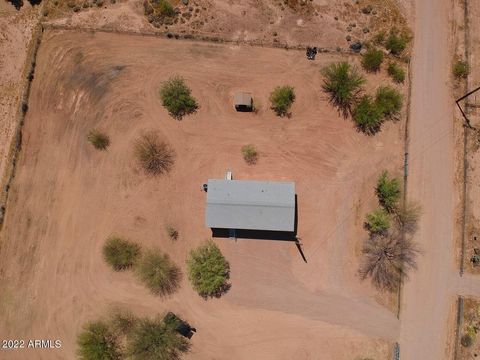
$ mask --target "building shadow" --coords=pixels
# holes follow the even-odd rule
[[[297,236],[298,222],[298,208],[297,195],[295,195],[295,208],[294,231],[290,232],[284,231],[255,230],[241,229],[235,229],[233,232],[231,229],[215,228],[211,228],[213,238],[232,238],[246,240],[261,240],[284,241],[294,242],[301,255],[303,260],[307,263],[306,256],[305,258],[300,240]]]

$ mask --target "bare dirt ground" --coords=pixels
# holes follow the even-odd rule
[[[381,31],[388,31],[395,27],[401,30],[406,29],[412,13],[410,1],[376,0],[345,1],[341,0],[290,1],[298,5],[290,7],[280,0],[194,0],[185,5],[178,0],[172,2],[180,12],[173,25],[154,27],[149,23],[141,1],[135,0],[118,1],[114,4],[105,0],[99,8],[97,0],[71,0],[72,6],[77,3],[78,13],[61,2],[56,7],[50,2],[48,22],[76,27],[87,27],[107,29],[120,29],[134,31],[169,31],[177,33],[217,36],[228,40],[249,41],[271,44],[305,45],[309,44],[334,49],[338,47],[346,49],[352,41],[363,41],[371,39],[373,35]],[[372,12],[368,14],[361,13],[366,5],[372,5]],[[347,36],[352,38],[347,42]]]
[[[27,57],[28,48],[34,28],[38,18],[38,8],[33,8],[27,3],[19,12],[9,3],[2,1],[0,4],[0,180],[4,175],[7,164],[7,157],[13,135],[15,130],[20,100],[26,80],[26,74],[24,74],[24,68]]]
[[[363,216],[375,206],[374,182],[381,168],[397,173],[402,165],[404,123],[387,123],[381,133],[371,138],[355,131],[351,121],[340,118],[320,90],[320,67],[340,57],[323,54],[310,63],[301,52],[97,33],[46,31],[38,56],[37,67],[25,123],[23,147],[9,201],[0,254],[2,289],[0,308],[0,338],[60,338],[64,346],[59,350],[2,352],[2,359],[70,359],[74,356],[76,336],[84,322],[102,316],[111,304],[122,304],[141,314],[156,314],[168,309],[178,313],[198,329],[189,359],[310,359],[315,358],[345,360],[363,356],[387,360],[391,342],[399,335],[399,324],[393,313],[376,301],[377,292],[357,277],[358,253],[366,233],[362,228]],[[113,273],[103,262],[100,251],[106,237],[113,233],[128,237],[146,246],[156,246],[168,253],[183,269],[187,252],[211,235],[204,225],[205,196],[200,187],[209,178],[221,178],[229,168],[237,179],[296,180],[299,212],[298,232],[308,263],[303,262],[294,244],[288,242],[216,239],[231,265],[232,288],[223,298],[205,301],[195,294],[184,278],[180,291],[167,299],[153,296],[127,273]],[[133,142],[143,131],[154,130],[169,141],[177,153],[174,169],[167,177],[149,178],[136,167],[132,153]],[[163,109],[157,95],[160,83],[174,72],[185,77],[200,105],[199,112],[180,121],[172,120]],[[278,84],[294,85],[297,95],[292,118],[277,118],[268,108],[268,93]],[[251,91],[263,106],[258,114],[236,113],[231,105],[234,91],[241,89]],[[113,143],[107,152],[96,152],[86,140],[86,133],[95,126],[108,132]],[[257,165],[248,167],[241,158],[240,147],[246,143],[255,143],[261,156]],[[178,228],[181,237],[175,242],[168,240],[163,228],[167,222]],[[378,84],[390,81],[382,74],[368,75],[370,92]]]

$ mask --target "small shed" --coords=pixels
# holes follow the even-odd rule
[[[236,92],[234,98],[234,103],[236,111],[249,112],[253,110],[253,102],[251,93],[243,92]]]

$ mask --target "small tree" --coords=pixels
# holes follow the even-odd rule
[[[151,320],[146,318],[139,320],[128,340],[127,345],[127,355],[133,360],[177,360],[181,359],[181,355],[189,350],[190,345],[187,339],[181,335],[170,326],[166,324],[160,319]]]
[[[113,237],[108,238],[106,242],[103,247],[103,255],[105,260],[115,271],[119,271],[124,270],[132,266],[137,260],[140,253],[140,246],[132,242],[128,241],[116,236],[111,236]]]
[[[158,175],[166,173],[172,168],[174,161],[174,152],[166,142],[160,140],[155,133],[150,132],[141,136],[135,143],[134,150],[135,155],[140,166],[148,173],[154,175]]]
[[[382,86],[377,89],[375,98],[375,102],[378,108],[380,109],[384,116],[391,118],[398,114],[401,110],[403,102],[403,98],[399,91],[389,86]]]
[[[154,294],[161,295],[167,295],[174,292],[178,287],[181,276],[179,268],[172,262],[167,254],[163,254],[155,250],[149,250],[142,256],[135,269],[136,274],[140,281],[151,290]]]
[[[358,129],[363,132],[369,135],[373,135],[379,131],[383,122],[383,117],[381,109],[377,105],[372,99],[369,95],[364,95],[354,109],[352,115]]]
[[[373,47],[370,47],[362,57],[362,65],[365,70],[371,72],[376,72],[381,69],[380,68],[383,61],[384,55],[382,51]]]
[[[171,116],[177,119],[180,119],[184,116],[192,113],[196,111],[198,107],[196,100],[191,94],[191,90],[185,83],[184,79],[179,76],[174,76],[162,84],[160,91],[160,95],[163,105],[169,112]]]
[[[394,82],[399,83],[404,83],[405,77],[405,71],[397,64],[393,62],[388,65],[387,71],[389,75],[390,75]]]
[[[398,202],[401,196],[400,181],[396,178],[390,178],[388,171],[383,171],[379,177],[377,181],[376,191],[380,204],[389,212],[394,212],[397,208]]]
[[[95,148],[95,149],[102,150],[106,150],[110,144],[110,140],[107,134],[104,133],[98,130],[95,129],[88,132],[87,139]]]
[[[469,66],[467,62],[462,60],[459,60],[455,62],[453,69],[453,73],[456,78],[465,78],[469,75],[470,71]]]
[[[393,291],[397,288],[401,280],[402,275],[407,276],[409,271],[416,268],[416,258],[418,250],[413,242],[406,238],[404,240],[399,232],[394,234],[380,235],[373,236],[368,239],[365,244],[363,250],[364,257],[359,272],[362,279],[370,277],[374,285],[378,288]]]
[[[194,289],[204,298],[211,297],[218,297],[229,289],[230,285],[227,282],[229,278],[229,264],[223,256],[220,250],[213,241],[209,240],[203,245],[191,251],[187,260],[188,275]]]
[[[359,74],[356,68],[351,66],[348,62],[340,62],[331,64],[324,68],[322,71],[324,78],[322,87],[324,91],[328,93],[330,97],[330,102],[335,105],[346,118],[351,111],[353,106],[357,99],[362,87],[366,81],[364,77]]]
[[[376,210],[366,215],[365,227],[368,229],[371,234],[386,234],[390,227],[390,216],[386,210],[381,208]]]
[[[278,116],[284,116],[289,114],[290,108],[295,100],[295,95],[293,87],[286,85],[288,86],[279,86],[274,89],[270,96],[271,108],[275,111]]]
[[[393,55],[400,55],[405,49],[408,42],[408,38],[406,35],[397,33],[396,31],[392,31],[386,41],[386,49],[390,51]]]
[[[107,324],[99,321],[86,324],[83,331],[78,336],[77,341],[79,358],[83,360],[118,360],[122,358],[116,338],[112,332],[108,328]]]
[[[247,164],[252,165],[253,165],[257,162],[258,158],[258,153],[254,145],[253,144],[250,144],[243,146],[241,150],[243,157]]]

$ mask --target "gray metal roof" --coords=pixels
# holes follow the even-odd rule
[[[241,105],[248,106],[248,107],[252,106],[252,97],[250,93],[242,92],[236,92],[234,96],[234,100],[235,106]]]
[[[295,225],[295,182],[276,182],[209,179],[208,184],[206,214],[206,226],[212,228],[256,230],[283,231],[293,232]]]

